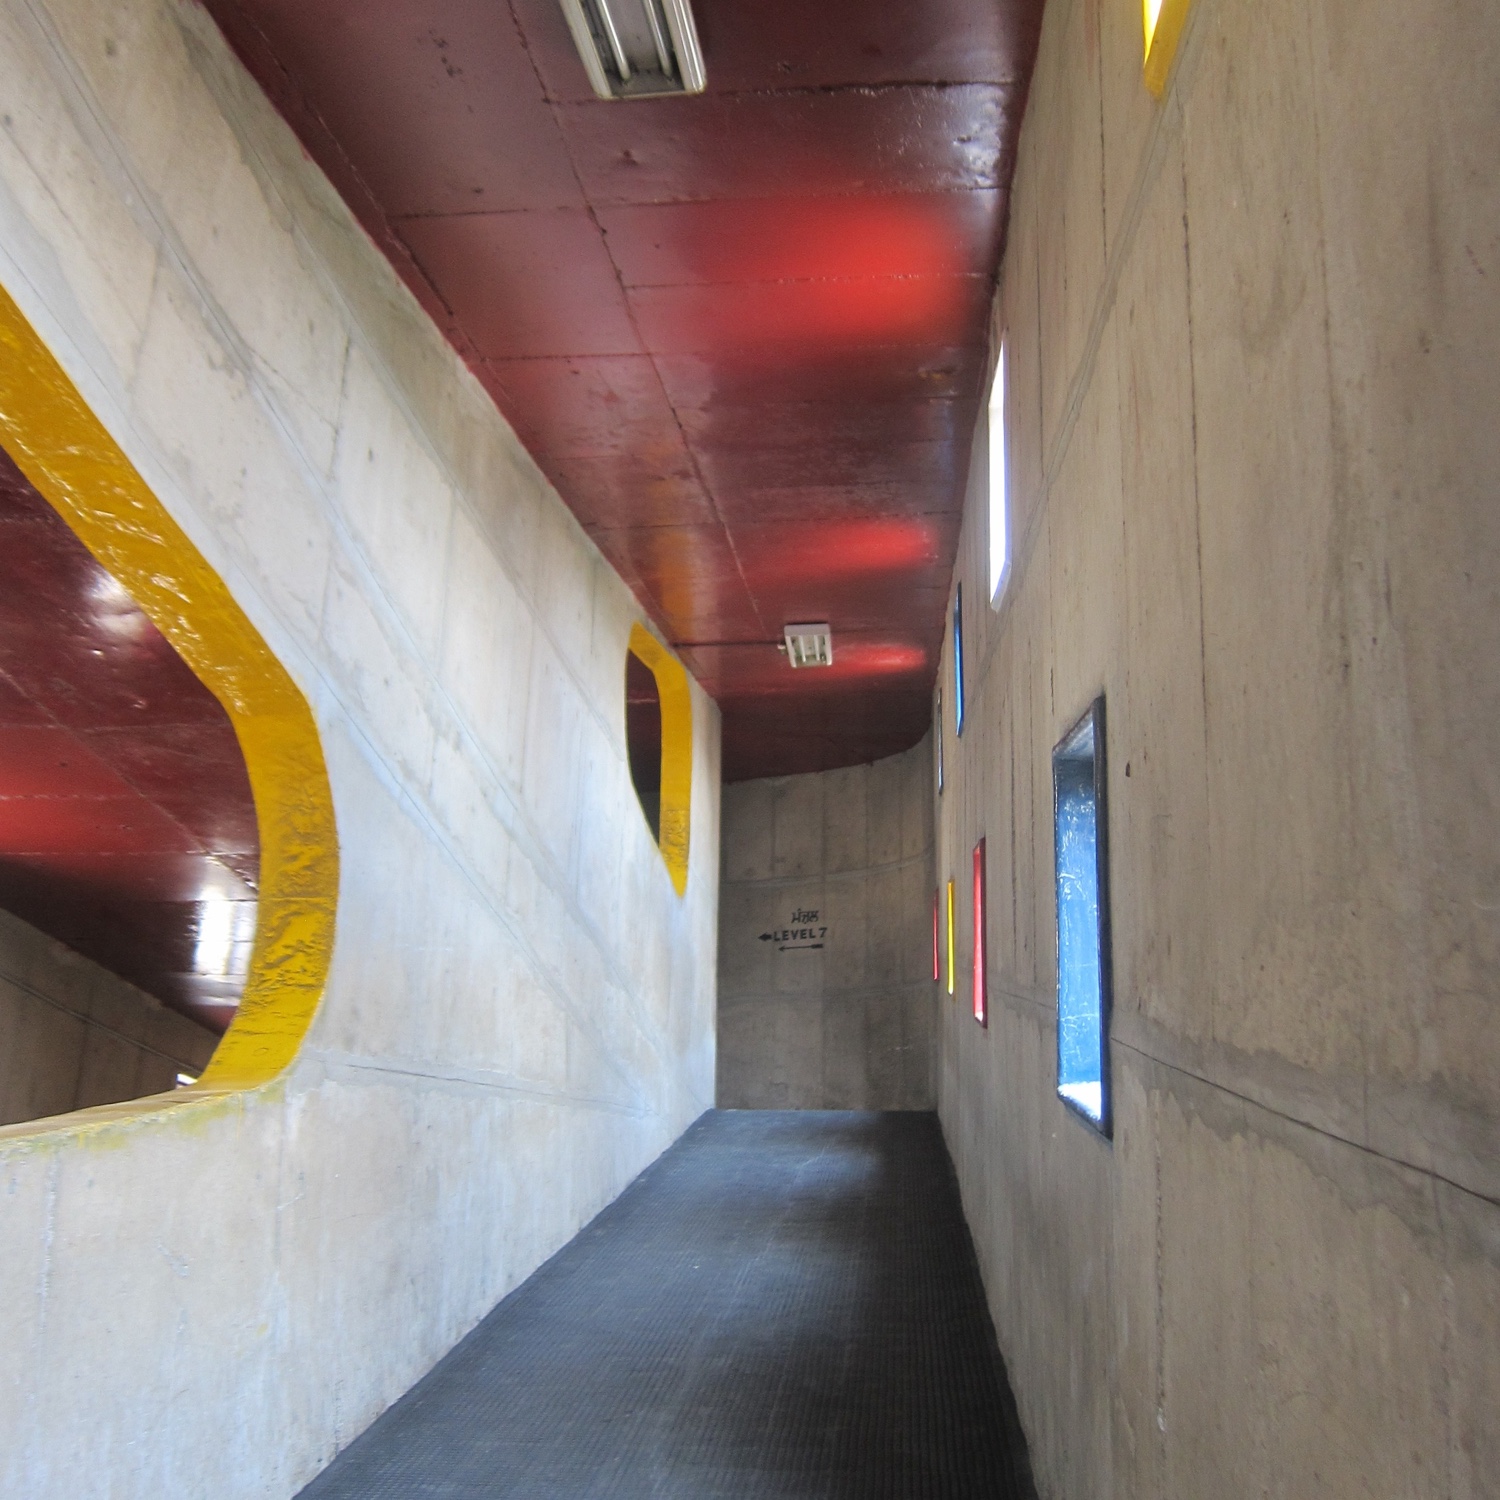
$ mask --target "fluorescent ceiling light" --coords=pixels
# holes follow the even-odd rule
[[[784,627],[784,649],[792,668],[827,667],[832,665],[831,629],[827,623],[805,623],[801,624],[789,624]]]
[[[701,49],[688,0],[559,0],[594,92],[603,100],[700,93],[706,82]]]

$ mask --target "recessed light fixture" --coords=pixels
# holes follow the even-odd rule
[[[688,0],[559,0],[594,92],[602,99],[627,99],[702,92],[706,81],[702,53]]]
[[[828,623],[806,623],[802,624],[789,624],[784,627],[784,643],[782,648],[786,653],[790,665],[794,668],[827,667],[832,665],[831,629]]]

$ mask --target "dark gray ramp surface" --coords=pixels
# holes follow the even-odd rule
[[[499,1305],[461,1344],[302,1492],[304,1500],[467,1500],[471,1497],[577,1500],[617,1497],[945,1500],[1032,1497],[1027,1464],[948,1155],[934,1114],[710,1112],[571,1242]]]

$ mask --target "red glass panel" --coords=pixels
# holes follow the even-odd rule
[[[973,1015],[982,1026],[987,1026],[987,970],[985,904],[985,841],[982,837],[973,850],[973,918],[974,922],[973,947]]]
[[[933,979],[937,983],[941,977],[940,954],[940,891],[935,888],[932,909],[932,943]]]

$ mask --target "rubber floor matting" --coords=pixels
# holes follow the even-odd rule
[[[523,1500],[599,1500],[614,1497],[960,1500],[1032,1496],[1025,1455],[942,1134],[932,1114],[711,1112],[581,1233],[499,1305],[469,1336],[302,1492],[304,1500],[432,1500],[503,1496]]]

